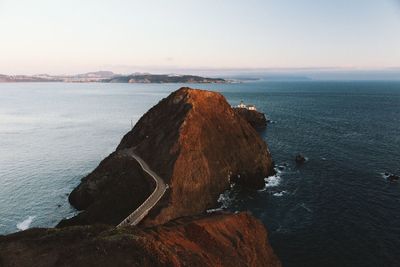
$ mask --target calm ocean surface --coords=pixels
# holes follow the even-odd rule
[[[274,121],[261,135],[267,142],[277,166],[282,166],[277,175],[267,179],[266,190],[252,191],[235,188],[225,193],[221,199],[223,207],[232,210],[249,210],[264,222],[268,230],[271,243],[285,266],[400,266],[400,183],[390,183],[383,178],[383,172],[400,174],[400,82],[254,82],[239,84],[211,84],[190,86],[221,91],[233,106],[242,100],[254,104]],[[0,85],[0,234],[6,234],[30,227],[52,227],[63,218],[74,215],[75,211],[68,205],[67,194],[78,184],[80,179],[94,169],[102,159],[114,150],[122,137],[130,129],[131,121],[136,122],[151,106],[181,86],[174,84],[153,85],[127,84],[10,83]],[[303,153],[309,160],[302,166],[296,166],[293,159],[297,153]]]

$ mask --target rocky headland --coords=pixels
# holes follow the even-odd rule
[[[234,108],[234,111],[245,119],[251,126],[257,130],[262,130],[266,128],[268,120],[266,119],[265,114],[255,110],[251,110],[244,108]]]
[[[81,212],[75,217],[61,221],[56,229],[32,229],[6,236],[0,236],[0,266],[281,266],[269,244],[266,231],[261,222],[246,213],[205,213],[207,209],[215,207],[219,195],[233,183],[257,189],[265,186],[264,178],[274,173],[272,160],[267,145],[242,115],[235,111],[220,93],[194,89],[184,87],[172,93],[147,112],[123,138],[115,151],[102,161],[96,169],[82,180],[69,196],[69,202]],[[150,209],[138,226],[127,225],[115,227],[135,210],[139,210],[160,185],[145,168],[149,168],[161,178],[168,188]]]
[[[116,151],[105,160],[88,176],[83,179],[81,183],[69,196],[70,203],[79,210],[86,210],[77,216],[85,219],[73,218],[61,225],[67,225],[71,222],[82,224],[92,221],[104,223],[110,223],[103,220],[102,210],[118,205],[124,206],[116,222],[137,208],[146,194],[150,194],[150,190],[140,190],[141,194],[137,194],[135,189],[128,187],[115,189],[119,183],[124,184],[119,177],[123,174],[127,176],[133,175],[132,169],[139,167],[119,162],[125,158],[118,156],[121,151],[132,149],[169,185],[169,189],[163,198],[145,219],[143,223],[147,225],[161,224],[178,217],[195,215],[215,206],[219,195],[233,183],[237,183],[254,188],[263,188],[264,178],[274,173],[272,160],[266,144],[251,125],[231,107],[221,93],[185,88],[181,88],[162,100],[142,117],[131,131],[124,136]],[[130,199],[129,203],[121,200],[116,191]],[[137,179],[139,184],[150,180],[136,176],[131,179]],[[112,164],[113,174],[103,165]],[[151,183],[146,188],[151,188]]]

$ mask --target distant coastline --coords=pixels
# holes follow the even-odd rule
[[[93,82],[116,83],[228,83],[231,81],[220,78],[213,78],[190,75],[166,74],[137,73],[126,75],[120,74],[116,74],[110,71],[99,71],[95,72],[91,72],[82,74],[70,75],[50,75],[46,74],[30,75],[4,75],[0,74],[0,83],[11,82],[65,82],[88,83]]]

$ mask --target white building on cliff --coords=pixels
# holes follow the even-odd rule
[[[257,110],[255,105],[250,104],[248,105],[244,104],[242,100],[238,106],[237,104],[237,108],[244,108],[249,110],[253,110],[255,111]]]

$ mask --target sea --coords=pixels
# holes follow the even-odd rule
[[[270,243],[284,266],[400,266],[400,182],[389,182],[384,174],[400,174],[400,82],[386,81],[254,81],[228,84],[192,84],[188,86],[221,92],[232,106],[241,102],[254,104],[272,120],[260,134],[268,145],[276,165],[277,175],[265,178],[265,189],[251,190],[234,186],[222,194],[218,208],[233,211],[248,211],[261,220],[267,228]],[[115,150],[122,137],[147,110],[173,91],[184,85],[177,84],[42,83],[0,83],[0,236],[34,227],[53,227],[63,218],[72,216],[77,213],[68,203],[68,195],[81,179],[95,168],[103,158]],[[300,153],[306,157],[306,163],[297,165],[294,157]]]

